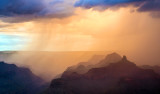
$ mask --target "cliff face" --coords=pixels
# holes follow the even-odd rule
[[[65,71],[61,78],[53,80],[49,88],[45,93],[46,94],[160,94],[160,75],[159,75],[152,70],[148,69],[143,69],[137,66],[133,63],[127,60],[128,59],[124,56],[121,60],[113,63],[108,64],[108,66],[100,67],[96,68],[92,68],[87,72],[83,74],[79,74],[75,72],[68,74],[66,76]]]
[[[25,68],[17,67],[16,65],[12,64],[8,64],[4,62],[0,62],[0,94],[35,94],[41,91],[42,88],[45,88],[43,87],[44,81],[42,79],[34,75],[29,69]]]

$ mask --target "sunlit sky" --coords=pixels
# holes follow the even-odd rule
[[[3,51],[15,51],[16,49],[16,51],[21,49],[25,47],[25,43],[26,45],[29,41],[25,36],[19,35],[13,35],[5,34],[1,34],[0,37],[0,50]]]
[[[88,51],[123,50],[152,50],[159,51],[159,46],[160,37],[159,39],[160,29],[160,0],[140,0],[142,1],[134,0],[40,0],[14,0],[16,1],[8,0],[0,0],[0,10],[2,10],[0,13],[0,51],[22,51],[20,50],[34,51]],[[17,6],[21,4],[21,6]]]

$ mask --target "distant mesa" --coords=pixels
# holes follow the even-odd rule
[[[97,63],[105,58],[105,55],[96,55],[92,56],[87,62],[81,62],[76,65],[77,66],[81,65],[88,66],[94,65],[97,64]]]
[[[67,75],[68,75],[75,72],[79,74],[83,74],[87,72],[91,69],[93,68],[97,68],[107,66],[111,63],[115,63],[121,60],[122,58],[119,54],[115,53],[113,53],[106,56],[106,57],[99,55],[95,55],[87,62],[82,62],[74,66],[68,67],[66,71],[62,74],[62,76]],[[96,60],[98,62],[96,64],[92,63],[94,61],[92,60]],[[100,60],[101,57],[102,60]],[[90,62],[91,60],[92,62]]]
[[[101,67],[109,65],[108,64],[117,62],[121,60],[122,58],[119,54],[115,53],[111,53],[113,54],[109,54],[105,57],[106,58],[100,61],[100,62],[95,65],[95,67]]]
[[[105,59],[96,64],[86,72],[81,74],[75,71],[80,70],[86,69],[86,67],[82,65],[80,66],[69,72],[66,70],[63,74],[61,78],[53,80],[50,85],[50,87],[42,94],[160,94],[160,75],[150,69],[146,69],[139,67],[135,64],[127,59],[124,55],[122,59],[120,55],[119,55],[115,53],[107,55]],[[100,64],[102,66],[95,67]]]
[[[105,58],[105,55],[95,55],[91,57],[91,59],[87,60],[89,61],[84,63],[85,66],[97,64],[98,62]]]
[[[113,54],[108,54],[105,59],[107,61],[112,62],[116,62],[121,60],[122,58],[120,55],[116,53],[111,53]]]

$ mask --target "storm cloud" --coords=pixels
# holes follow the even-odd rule
[[[74,6],[68,3],[68,5],[65,0],[0,0],[0,19],[5,22],[19,22],[31,20],[39,18],[49,17],[53,17],[58,18],[65,17],[72,14],[72,7]],[[69,0],[68,2],[70,2]]]
[[[75,3],[75,7],[80,7],[89,8],[98,7],[102,7],[106,9],[112,7],[120,7],[127,6],[131,5],[136,7],[138,8],[137,11],[142,12],[146,12],[150,11],[151,12],[156,12],[154,11],[159,12],[160,10],[160,0],[80,0]]]
[[[160,0],[149,0],[145,1],[139,8],[138,11],[156,11],[154,12],[159,11],[160,11]]]
[[[43,10],[44,6],[42,1],[40,0],[1,0],[0,3],[0,15],[3,16],[10,16],[23,15],[27,15],[36,14]]]
[[[91,8],[97,8],[97,7],[104,10],[107,9],[114,7],[118,8],[123,7],[130,6],[134,6],[137,10],[139,12],[150,12],[152,17],[160,17],[160,0],[0,0],[0,20],[1,20],[5,22],[13,22],[11,23],[27,21],[38,19],[47,18],[62,18],[70,16],[74,14],[74,9],[75,11],[76,7]]]

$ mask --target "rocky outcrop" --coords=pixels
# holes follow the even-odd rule
[[[111,63],[115,63],[121,60],[122,59],[120,55],[116,53],[114,53],[107,55],[103,60],[99,60],[100,62],[96,64],[92,64],[91,62],[82,62],[74,66],[68,67],[64,73],[63,72],[62,77],[65,76],[69,75],[75,72],[75,73],[82,74],[87,73],[90,69],[94,68],[103,67],[109,65]],[[95,58],[100,58],[100,56],[96,56],[98,55],[94,56],[93,55],[92,60],[94,59],[98,60]],[[102,55],[101,59],[103,57]]]
[[[111,63],[107,66],[106,66],[95,68],[90,69],[89,71],[83,74],[79,74],[75,72],[72,73],[68,75],[63,75],[61,78],[53,80],[49,88],[45,93],[46,94],[160,94],[160,75],[154,72],[153,70],[149,69],[143,69],[137,66],[133,63],[127,60],[126,56],[124,56],[121,60],[113,63]]]
[[[113,53],[108,55],[105,57],[106,58],[102,60],[98,63],[93,66],[95,67],[103,67],[109,65],[111,63],[115,63],[121,60],[122,58],[119,54],[115,53]]]

